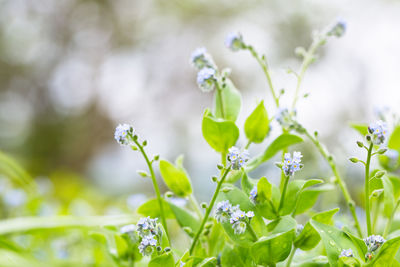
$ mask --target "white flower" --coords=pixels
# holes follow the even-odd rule
[[[140,253],[144,256],[150,256],[154,251],[155,246],[157,246],[157,241],[153,235],[147,235],[143,237],[141,242],[138,248],[139,248]]]
[[[134,130],[132,126],[128,124],[119,124],[116,128],[114,135],[115,140],[121,145],[125,146],[132,145],[133,143],[132,138],[134,134]]]
[[[340,254],[339,257],[353,257],[353,252],[351,248],[347,249],[348,250],[344,249],[343,249]]]
[[[205,67],[198,72],[197,78],[197,82],[198,84],[200,89],[205,92],[209,92],[213,90],[215,88],[216,76],[216,72],[214,68]]]
[[[225,40],[225,46],[233,51],[237,51],[244,48],[245,46],[242,35],[239,33],[229,33]]]
[[[228,154],[227,156],[228,160],[232,163],[232,169],[237,170],[238,170],[245,165],[245,164],[249,159],[249,154],[247,150],[241,151],[236,147],[232,147],[228,150]]]
[[[301,169],[303,165],[299,162],[301,162],[302,154],[299,152],[295,152],[297,151],[293,152],[293,158],[290,153],[286,153],[284,156],[284,161],[282,166],[282,170],[283,170],[286,176],[290,176],[294,175],[295,172]]]
[[[388,130],[387,123],[382,121],[383,120],[379,120],[378,122],[372,123],[368,126],[368,130],[369,132],[372,136],[372,142],[377,145],[383,144],[384,143],[386,139],[388,134]]]

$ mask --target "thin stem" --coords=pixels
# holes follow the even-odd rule
[[[290,267],[291,265],[291,263],[294,257],[295,253],[297,249],[296,247],[292,247],[292,249],[289,256],[287,261],[286,263],[286,267]]]
[[[265,61],[261,58],[260,58],[258,54],[252,46],[246,46],[246,48],[252,55],[257,61],[261,67],[267,79],[268,84],[276,106],[278,109],[279,105],[279,98],[277,97],[273,86],[271,77],[269,72],[268,67]]]
[[[160,208],[160,213],[161,221],[167,235],[167,236],[169,240],[169,235],[165,216],[162,198],[160,192],[155,175],[152,165],[142,145],[136,140],[134,140],[135,143],[139,149],[143,156],[148,166],[150,172],[154,190],[156,194],[158,203]]]
[[[365,201],[366,215],[366,219],[368,236],[370,236],[372,233],[371,223],[370,208],[369,189],[369,173],[371,157],[373,147],[373,143],[371,142],[370,146],[369,146],[366,164],[365,167]]]
[[[298,101],[301,84],[303,80],[305,73],[309,66],[314,60],[314,55],[317,49],[325,42],[325,38],[315,38],[309,48],[306,52],[304,56],[303,61],[300,67],[300,70],[297,76],[297,83],[296,85],[295,96],[293,100],[292,107],[293,111],[295,109],[297,101]]]
[[[193,240],[189,251],[190,255],[192,254],[198,240],[202,232],[211,212],[216,200],[222,185],[231,168],[228,166],[222,175],[222,177],[218,183],[210,203],[206,210],[206,211],[200,226]]]
[[[221,162],[224,167],[226,167],[226,152],[222,152],[221,155]]]
[[[280,190],[281,194],[283,193],[283,189],[286,177],[286,176],[283,170],[281,170],[280,185]],[[282,151],[281,160],[281,162],[284,162],[284,157],[287,152],[288,152],[288,148],[284,148]]]
[[[394,208],[393,209],[393,210],[389,219],[387,222],[387,223],[384,230],[383,237],[386,238],[389,233],[396,211],[400,204],[400,200],[398,200]]]
[[[252,142],[251,140],[248,140],[247,145],[246,143],[245,149],[248,149]]]
[[[291,176],[287,176],[286,175],[285,180],[282,193],[281,195],[280,202],[278,210],[278,214],[279,212],[283,208],[285,196],[287,189],[288,184],[290,177]]]
[[[222,90],[219,85],[217,81],[217,92],[219,97],[220,107],[222,119],[223,118],[225,119],[224,109],[223,98],[222,94]]]
[[[200,219],[202,219],[203,215],[198,203],[194,195],[192,194],[190,194],[189,197],[189,201],[190,201],[192,206],[199,218]]]
[[[250,222],[246,222],[247,226],[247,228],[252,236],[254,241],[257,241],[258,239],[257,235],[251,225]]]
[[[339,174],[336,164],[334,160],[329,154],[325,147],[321,144],[317,138],[310,134],[307,130],[303,128],[303,132],[312,142],[317,148],[323,157],[328,163],[343,194],[353,218],[354,222],[354,224],[358,233],[359,237],[362,237],[362,233],[361,228],[356,212],[355,207],[355,203],[351,197],[346,185]]]

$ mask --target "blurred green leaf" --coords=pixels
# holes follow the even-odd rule
[[[34,194],[37,193],[37,188],[35,183],[31,176],[13,159],[2,152],[0,152],[0,173],[14,182],[26,191],[26,192]]]
[[[388,144],[388,148],[396,150],[400,152],[400,126],[397,126],[392,132],[389,138]]]
[[[155,257],[149,262],[148,267],[173,267],[175,266],[175,262],[172,253],[169,252]]]
[[[139,217],[131,215],[114,215],[112,216],[58,216],[36,217],[25,217],[9,219],[5,219],[0,221],[0,235],[33,231],[49,229],[72,228],[83,228],[100,227],[110,225],[123,225],[135,223]]]
[[[235,122],[241,109],[242,98],[240,93],[233,84],[231,80],[226,79],[226,86],[220,89],[221,91],[221,97],[217,89],[215,90],[214,101],[214,112],[216,117],[224,119]],[[222,107],[221,104],[221,98],[222,95]]]
[[[194,216],[191,212],[172,203],[173,202],[168,202],[172,211],[174,214],[179,225],[183,228],[183,227],[187,227],[191,228],[193,232],[195,232],[199,229],[200,225],[200,223],[199,219]]]
[[[391,215],[395,204],[394,193],[393,185],[389,178],[385,175],[381,178],[384,190],[384,196],[383,194],[384,202],[384,207],[383,214],[387,217],[389,218]]]
[[[226,245],[222,252],[221,259],[221,265],[224,266],[238,267],[247,266],[254,266],[254,264],[251,257],[249,257],[250,253],[250,249],[249,248],[237,247],[239,246],[232,247],[228,245]]]
[[[260,178],[257,184],[257,200],[261,202],[270,201],[271,201],[272,193],[272,186],[269,182],[266,177],[261,177],[263,178]]]
[[[357,258],[351,257],[340,257],[338,261],[338,266],[343,267],[359,267],[361,266],[360,262]]]
[[[225,153],[229,150],[228,149],[235,145],[237,140],[239,137],[239,130],[234,122],[215,118],[210,114],[209,110],[206,110],[204,114],[202,124],[202,128],[203,136],[207,142],[212,148],[218,152]]]
[[[265,102],[261,101],[254,110],[245,121],[244,128],[245,133],[248,140],[254,143],[260,143],[263,141],[270,131],[269,122],[267,111],[265,108],[264,103]]]
[[[128,245],[126,241],[118,234],[114,234],[114,238],[115,242],[117,255],[120,257],[123,257],[126,253],[128,249]]]
[[[195,266],[200,267],[215,267],[217,264],[217,259],[214,257],[211,257],[207,258],[202,261],[197,265]]]
[[[367,124],[359,123],[350,123],[350,126],[357,131],[363,136],[367,135],[368,133],[368,126]]]
[[[161,175],[164,181],[170,190],[175,194],[180,197],[186,197],[192,193],[192,189],[189,177],[184,169],[175,166],[171,163],[165,160],[160,160],[159,166]]]
[[[140,206],[138,207],[137,212],[138,213],[144,216],[149,216],[152,218],[156,218],[156,217],[160,218],[161,214],[158,200],[155,198],[153,198],[144,203]],[[171,210],[168,203],[163,199],[162,200],[164,212],[165,217],[169,219],[173,219],[174,215]]]

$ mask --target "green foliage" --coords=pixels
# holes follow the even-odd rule
[[[240,93],[229,79],[227,79],[224,88],[216,89],[221,91],[220,92],[216,91],[214,97],[214,113],[216,117],[228,120],[235,122],[238,116],[241,109],[242,98]]]
[[[254,110],[249,116],[246,120],[244,125],[244,129],[247,139],[253,143],[260,143],[265,139],[268,134],[270,130],[268,115],[268,114],[263,101],[261,101]]]
[[[169,189],[175,194],[180,197],[186,197],[192,193],[192,189],[191,185],[190,180],[186,172],[182,166],[175,166],[171,163],[165,160],[160,160],[160,173]],[[180,160],[182,162],[182,156]]]
[[[203,136],[209,145],[217,152],[226,153],[230,147],[235,146],[236,142],[239,137],[239,130],[234,122],[221,119],[216,119],[218,118],[213,117],[209,110],[205,110],[203,118],[202,127]]]

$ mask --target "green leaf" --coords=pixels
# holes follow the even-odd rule
[[[189,177],[184,169],[175,166],[171,163],[165,160],[160,160],[159,166],[161,175],[169,189],[175,194],[180,197],[186,197],[192,193],[192,189]]]
[[[389,176],[389,178],[392,183],[393,187],[393,191],[395,200],[399,199],[400,195],[400,177],[395,176],[391,175],[393,176]]]
[[[158,200],[156,198],[152,199],[151,199],[144,203],[139,207],[138,206],[137,213],[138,213],[144,216],[149,216],[152,218],[161,217],[160,209]],[[169,219],[173,219],[174,215],[169,207],[169,205],[163,198],[162,200],[164,212],[165,217]]]
[[[232,247],[228,245],[226,246],[225,246],[222,252],[221,259],[221,265],[224,266],[237,267],[250,266],[254,266],[254,264],[250,256],[250,252],[249,248],[239,247],[238,246]]]
[[[351,257],[340,257],[338,261],[338,266],[343,267],[359,267],[361,266],[360,262],[357,258]]]
[[[260,178],[257,184],[257,200],[261,202],[270,201],[272,196],[272,186],[269,182],[266,177],[261,177],[263,178]]]
[[[280,212],[281,215],[286,215],[292,213],[296,207],[298,202],[299,196],[302,194],[303,190],[311,186],[321,183],[323,183],[323,180],[317,179],[312,179],[308,180],[295,180],[289,183],[287,191],[285,198],[283,207]]]
[[[202,128],[203,136],[207,142],[212,148],[218,152],[225,153],[227,152],[229,148],[235,145],[237,140],[239,136],[239,130],[234,122],[215,118],[210,114],[209,110],[206,110],[204,114],[202,124]]]
[[[134,223],[138,220],[138,216],[126,215],[119,215],[117,216],[58,216],[36,217],[24,217],[9,219],[4,219],[0,221],[0,235],[27,232],[41,230],[46,230],[66,228],[88,228],[112,225],[124,225]]]
[[[225,87],[220,89],[220,94],[217,88],[215,92],[214,99],[214,112],[216,117],[235,122],[237,118],[241,108],[241,95],[232,82],[227,78]],[[222,97],[222,107],[221,104],[221,95]]]
[[[253,188],[253,187],[257,185],[257,181],[255,179],[249,178],[246,172],[243,172],[243,175],[241,181],[241,187],[244,192],[248,195],[250,195],[249,194]]]
[[[332,226],[327,225],[314,220],[310,220],[311,225],[316,229],[320,236],[324,245],[328,257],[329,263],[330,261],[331,266],[338,266],[338,259],[340,254],[343,249],[347,249],[351,248],[355,256],[359,259],[363,259],[365,255],[359,255],[358,250],[354,244],[349,236],[344,232]]]
[[[368,126],[367,124],[357,123],[350,123],[350,126],[357,131],[363,136],[367,135],[368,133]]]
[[[211,257],[207,258],[202,261],[197,265],[195,266],[200,267],[215,267],[217,264],[217,259],[214,257]]]
[[[295,210],[294,215],[298,215],[303,213],[312,208],[316,202],[319,196],[322,192],[330,191],[336,188],[331,184],[323,184],[323,185],[310,188],[302,191],[299,196],[298,199],[297,206]]]
[[[273,234],[266,237],[266,236],[261,237],[251,248],[251,254],[257,264],[266,266],[269,265],[273,265],[277,263],[285,260],[289,255],[292,248],[292,244],[295,234],[295,230],[293,229],[286,232]]]
[[[173,267],[175,266],[175,262],[172,253],[169,252],[162,255],[158,256],[154,258],[149,262],[148,267]]]
[[[400,152],[400,126],[397,126],[393,131],[390,136],[389,139],[388,144],[388,148],[396,150]]]
[[[382,182],[384,190],[384,197],[383,195],[384,201],[384,208],[383,212],[385,216],[389,218],[391,215],[395,204],[394,193],[393,185],[389,178],[385,175],[381,178],[382,180]]]
[[[294,242],[294,246],[301,249],[305,251],[313,249],[314,247],[318,245],[319,241],[321,240],[320,236],[313,226],[308,222],[307,222],[300,234],[297,236]],[[312,217],[313,220],[323,223],[328,224],[332,224],[332,218],[334,214],[336,214],[339,210],[338,208],[326,211],[317,214]]]
[[[37,187],[32,177],[13,159],[5,154],[1,152],[0,153],[0,174],[3,175],[11,180],[23,188],[26,192],[34,194],[37,193]]]
[[[170,202],[168,202],[171,209],[174,214],[179,225],[183,228],[183,227],[187,227],[191,228],[193,232],[197,232],[200,226],[200,222],[198,218],[197,218],[190,212],[185,209],[178,206]]]
[[[128,245],[124,238],[123,238],[119,235],[118,234],[114,234],[115,243],[116,247],[116,251],[118,256],[121,257],[125,255],[128,249]]]
[[[254,143],[260,143],[265,139],[269,132],[270,131],[268,115],[263,101],[262,100],[246,120],[244,125],[244,129],[246,136],[248,140]]]
[[[377,255],[373,258],[371,262],[367,262],[369,263],[364,266],[394,266],[396,254],[400,247],[400,237],[397,237],[386,241],[379,250]]]

